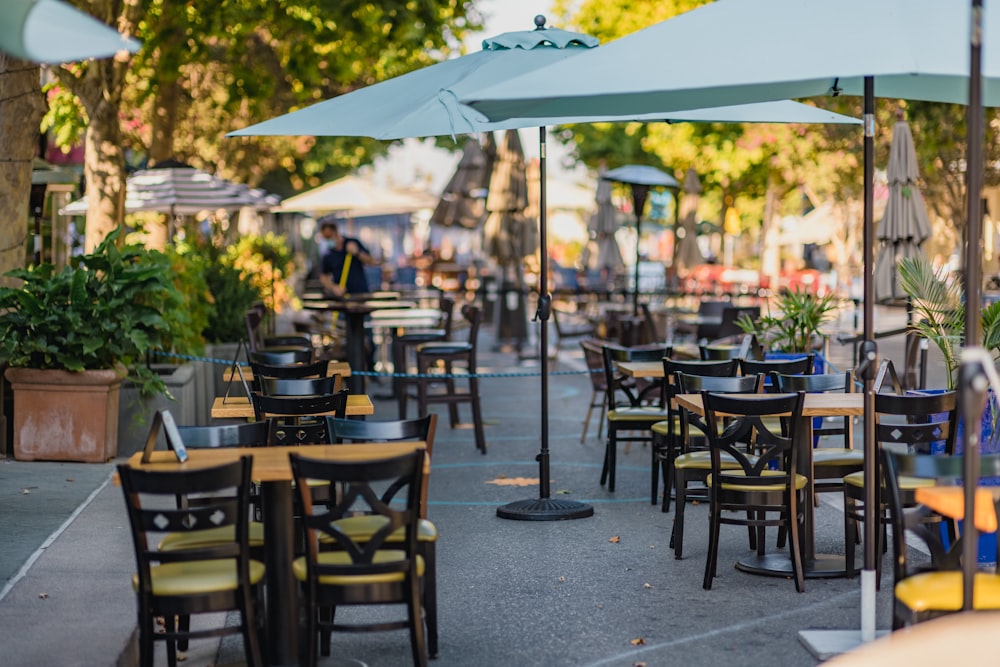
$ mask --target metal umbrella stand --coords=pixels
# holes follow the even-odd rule
[[[639,264],[640,260],[639,243],[641,236],[641,219],[648,195],[651,187],[664,187],[674,189],[679,189],[680,185],[675,178],[654,167],[645,165],[628,165],[611,170],[603,175],[602,179],[629,185],[631,190],[636,228],[636,245],[634,271],[634,281],[632,298],[633,304],[633,315],[638,316],[639,312],[638,300],[639,296]]]

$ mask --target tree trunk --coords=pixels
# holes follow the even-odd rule
[[[10,285],[13,281],[1,275],[7,271],[24,266],[26,254],[25,242],[27,234],[29,201],[33,164],[38,148],[38,129],[45,110],[45,101],[40,89],[40,68],[36,65],[0,53],[0,145],[3,155],[0,161],[0,285]]]
[[[89,253],[112,231],[123,222],[125,190],[125,160],[122,144],[121,130],[118,117],[119,104],[102,100],[87,111],[91,119],[85,138],[85,168],[88,206],[86,228],[85,250]]]
[[[152,166],[174,157],[173,140],[177,121],[180,89],[180,85],[177,77],[165,76],[158,84],[152,119],[152,136],[149,151],[149,159]]]

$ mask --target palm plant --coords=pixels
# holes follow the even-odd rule
[[[839,297],[832,293],[822,296],[818,296],[803,290],[783,291],[774,301],[773,306],[777,314],[772,314],[770,303],[767,312],[755,319],[743,314],[736,324],[746,333],[754,335],[768,350],[796,353],[806,353],[813,350],[818,340],[822,336],[821,329],[822,324],[830,319],[839,302]]]
[[[964,299],[964,288],[959,281],[936,270],[925,257],[907,257],[899,261],[897,269],[901,287],[911,301],[915,317],[909,326],[912,331],[933,343],[942,354],[947,372],[948,389],[954,389],[959,359],[960,348],[964,341],[965,306]],[[991,352],[995,360],[1000,358],[1000,301],[983,309],[981,317],[982,345]]]

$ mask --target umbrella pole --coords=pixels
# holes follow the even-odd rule
[[[634,273],[634,286],[632,298],[633,304],[633,316],[639,316],[639,271],[640,255],[641,223],[642,212],[644,208],[649,191],[649,185],[633,183],[631,186],[633,201],[633,206],[636,218],[636,239]]]
[[[536,459],[539,464],[539,498],[516,501],[498,508],[497,516],[504,519],[546,521],[585,518],[593,515],[593,507],[576,501],[550,498],[550,470],[548,406],[548,381],[549,369],[548,346],[548,321],[551,314],[551,295],[548,291],[548,279],[546,189],[546,130],[544,126],[540,128],[540,145],[539,176],[540,181],[539,224],[540,270],[538,281],[538,301],[535,319],[540,322],[539,347],[541,374],[540,425],[541,435],[540,452]]]
[[[981,305],[982,277],[980,245],[982,240],[982,198],[984,154],[983,149],[984,117],[981,92],[982,84],[981,74],[982,0],[972,0],[972,11],[973,23],[970,36],[970,61],[968,123],[967,209],[968,213],[964,261],[966,278],[965,346],[977,346],[980,342],[981,334],[980,313]]]

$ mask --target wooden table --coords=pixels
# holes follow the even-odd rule
[[[963,487],[958,486],[917,487],[915,494],[916,501],[945,516],[961,520],[965,518],[965,500]],[[1000,487],[979,487],[976,491],[974,513],[975,525],[979,531],[987,533],[997,532],[998,527],[998,521],[996,513],[995,504],[1000,497]]]
[[[210,416],[215,419],[255,419],[253,406],[248,398],[243,396],[231,396],[229,397],[216,397],[213,402]],[[369,396],[365,394],[349,394],[347,401],[346,416],[366,416],[374,414],[374,406]]]
[[[827,417],[863,416],[864,393],[805,393],[802,419],[797,428],[797,438],[799,445],[798,472],[806,476],[808,481],[804,494],[804,522],[801,539],[804,573],[807,578],[826,578],[846,576],[845,556],[816,554],[814,536],[814,490],[812,417]],[[762,556],[753,555],[742,558],[737,564],[737,568],[752,573],[786,577],[791,576],[791,559],[783,554],[773,553]],[[701,394],[679,394],[674,397],[675,405],[703,416],[704,411]]]
[[[327,371],[327,375],[339,374],[342,377],[350,377],[351,373],[351,368],[349,363],[345,361],[335,361],[331,360],[328,364]],[[239,377],[234,374],[232,364],[223,371],[223,381],[229,382],[235,377]],[[251,366],[241,366],[242,375],[248,382],[253,379],[253,374]]]
[[[626,361],[622,362],[617,362],[616,366],[624,375],[635,378],[654,379],[661,379],[665,377],[663,364],[662,361]]]
[[[361,299],[353,297],[341,300],[320,300],[304,302],[303,307],[309,309],[331,311],[345,314],[347,360],[353,370],[367,369],[367,356],[365,352],[365,325],[366,317],[375,311],[386,309],[403,309],[416,308],[417,303],[410,301]],[[352,394],[363,394],[365,390],[365,379],[363,375],[353,374],[347,382]]]
[[[187,470],[214,466],[230,463],[245,455],[253,458],[252,478],[261,483],[264,527],[266,578],[267,665],[298,666],[298,605],[297,584],[292,569],[294,554],[292,476],[288,454],[296,453],[313,458],[348,462],[393,457],[427,447],[423,441],[414,442],[281,446],[274,447],[190,449],[187,463],[179,463],[172,451],[154,451],[149,463],[141,463],[142,452],[135,454],[129,460],[129,465],[136,468],[154,470]],[[430,457],[425,457],[425,480],[430,468]]]

